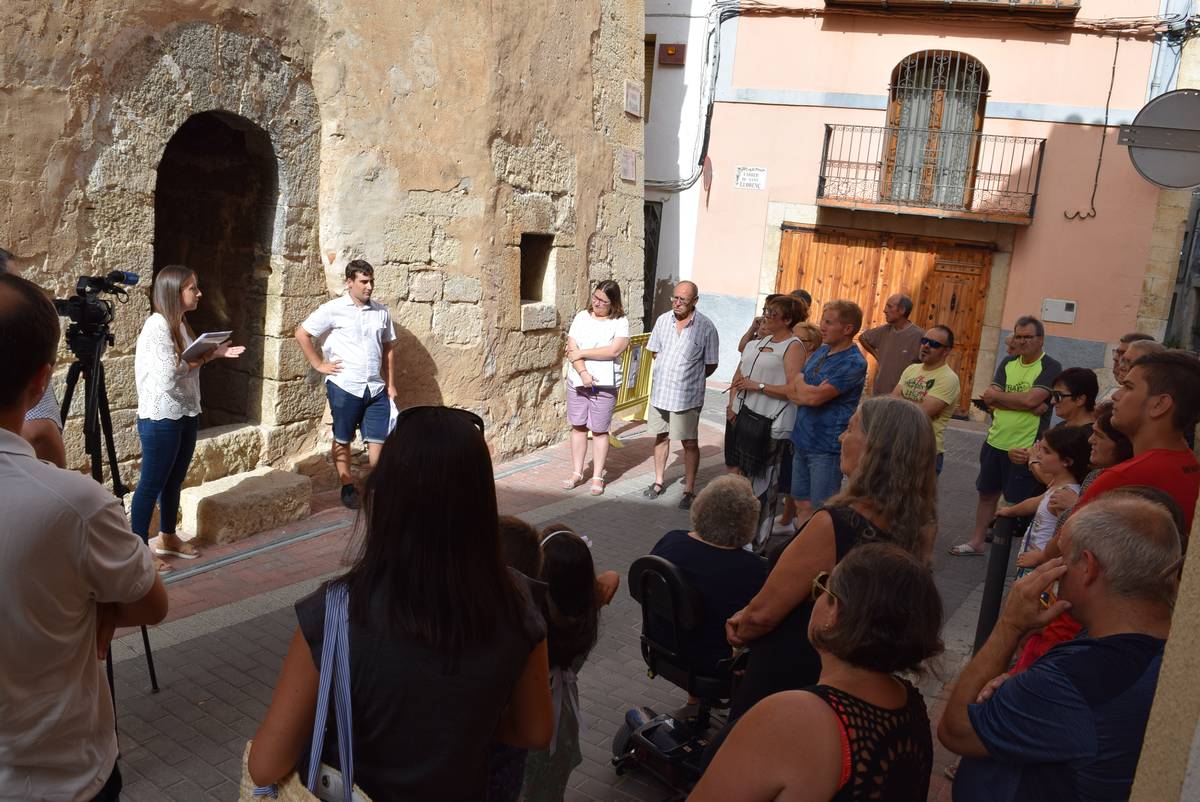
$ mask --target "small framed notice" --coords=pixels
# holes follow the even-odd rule
[[[625,113],[638,118],[643,117],[642,105],[643,91],[642,87],[637,81],[627,80],[624,83],[624,109]]]
[[[767,169],[763,167],[741,166],[736,166],[734,174],[734,188],[765,191],[767,179]]]
[[[633,149],[625,147],[619,147],[617,150],[619,176],[621,180],[630,181],[636,181],[636,153]]]

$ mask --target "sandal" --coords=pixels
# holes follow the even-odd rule
[[[948,553],[953,556],[983,556],[985,552],[982,550],[977,550],[968,543],[962,543],[948,548]]]
[[[605,478],[602,476],[592,478],[590,493],[593,496],[600,496],[604,494],[606,482]]]
[[[643,495],[648,498],[656,498],[662,495],[664,491],[664,487],[662,483],[654,482],[643,491]]]
[[[160,558],[155,557],[156,570],[158,574],[163,575],[171,572],[175,569],[169,564]]]
[[[570,490],[576,488],[584,482],[584,475],[578,472],[573,472],[570,479],[561,481],[561,487],[565,490]]]
[[[186,559],[195,559],[200,556],[200,552],[187,542],[181,541],[181,545],[177,548],[167,548],[164,539],[160,536],[150,541],[150,545],[154,554],[160,557],[168,556]]]

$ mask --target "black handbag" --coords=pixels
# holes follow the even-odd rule
[[[787,408],[786,402],[774,416],[770,417],[751,410],[745,403],[745,391],[740,394],[742,405],[734,420],[733,445],[734,449],[733,462],[745,476],[755,477],[764,473],[771,463],[774,449],[774,443],[771,435],[774,422]],[[751,376],[759,357],[764,349],[760,347],[749,372]]]

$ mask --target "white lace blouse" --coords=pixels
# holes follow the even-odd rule
[[[137,340],[135,354],[135,375],[138,398],[138,417],[151,420],[178,419],[185,416],[199,416],[200,410],[199,368],[193,369],[177,355],[166,319],[160,313],[153,313],[146,321]],[[185,346],[192,342],[182,323],[181,330]]]

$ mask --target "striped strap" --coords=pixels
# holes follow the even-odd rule
[[[352,802],[353,788],[353,764],[352,719],[350,697],[348,625],[348,593],[344,583],[329,583],[326,588],[325,624],[323,638],[318,695],[306,786],[315,793],[321,762],[331,690],[333,694],[339,761],[343,782],[343,802]]]

